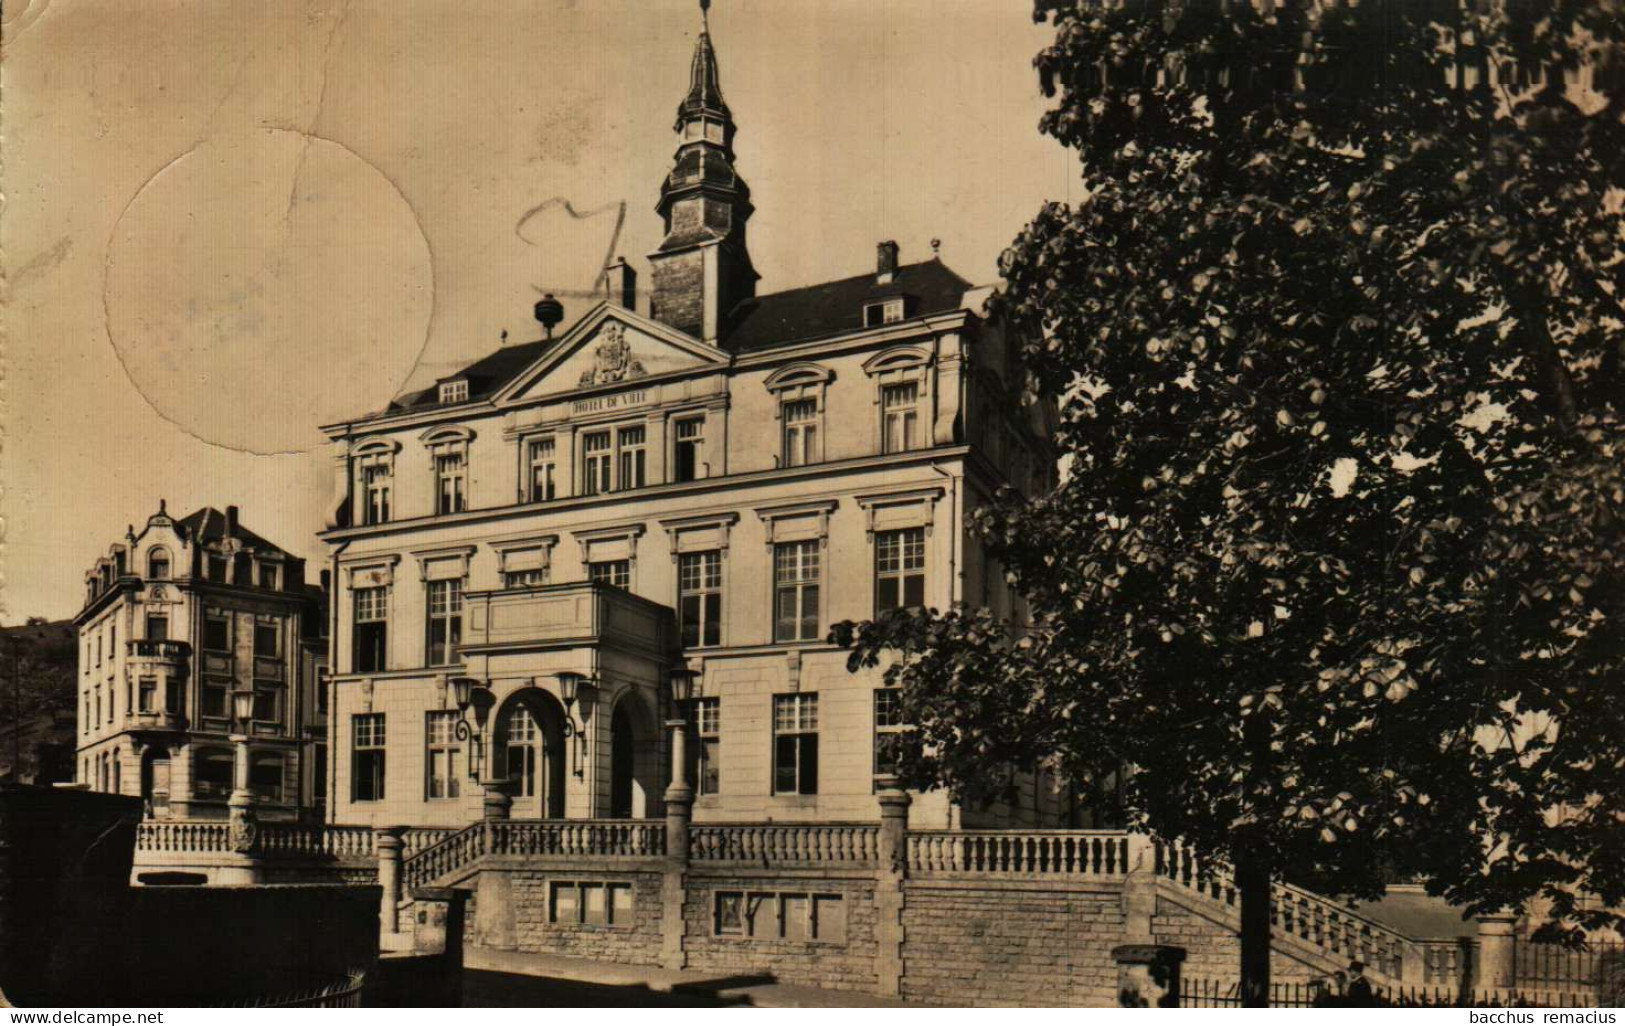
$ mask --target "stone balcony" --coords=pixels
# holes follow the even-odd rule
[[[465,593],[465,634],[459,651],[469,655],[538,651],[600,645],[641,651],[662,659],[675,648],[675,628],[672,610],[615,587],[589,581],[538,587]]]
[[[127,655],[130,672],[135,673],[148,673],[156,675],[183,674],[191,652],[190,644],[182,641],[137,639],[127,642]]]

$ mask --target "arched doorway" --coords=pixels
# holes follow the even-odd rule
[[[501,709],[494,723],[493,738],[497,773],[509,780],[509,794],[513,801],[510,816],[520,819],[560,818],[564,816],[566,766],[567,756],[563,731],[563,710],[557,700],[547,692],[532,688],[516,693]]]
[[[613,818],[643,818],[654,814],[660,767],[658,736],[652,718],[634,692],[627,692],[615,705],[611,720],[611,771],[609,815]]]
[[[156,816],[167,815],[170,792],[170,753],[166,746],[151,746],[142,753],[140,779],[141,795],[144,807]]]

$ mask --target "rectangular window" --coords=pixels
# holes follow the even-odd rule
[[[284,688],[279,682],[263,680],[254,680],[253,719],[257,724],[280,725],[283,721]]]
[[[148,677],[141,677],[139,684],[139,711],[143,713],[159,713],[158,702],[158,687],[156,678]]]
[[[355,588],[352,593],[354,605],[353,668],[355,672],[380,672],[386,669],[387,633],[387,587]]]
[[[284,776],[284,761],[280,755],[264,755],[255,757],[250,765],[249,776],[250,791],[261,800],[280,804],[283,800]]]
[[[466,507],[466,462],[462,453],[442,453],[435,458],[437,489],[437,514],[442,515],[464,511]]]
[[[145,625],[146,629],[144,637],[148,640],[168,640],[168,617],[160,615],[147,615]],[[98,656],[98,665],[101,660]]]
[[[207,557],[207,579],[213,583],[227,583],[229,571],[229,562],[224,555],[210,553]]]
[[[166,700],[165,711],[171,714],[178,715],[183,714],[184,692],[183,694],[184,682],[182,677],[171,676],[166,679]]]
[[[469,395],[469,384],[466,378],[439,383],[439,402],[443,404],[463,402],[467,400]]]
[[[679,557],[679,591],[678,614],[681,642],[683,648],[721,645],[722,581],[720,552],[683,553]]]
[[[207,718],[224,719],[229,716],[229,693],[231,686],[231,681],[225,679],[205,677],[203,681],[202,700],[202,715]]]
[[[254,630],[254,655],[263,658],[277,658],[281,656],[280,635],[279,625],[274,623],[256,623]]]
[[[819,630],[820,551],[818,541],[799,541],[775,545],[775,622],[774,641],[817,641]]]
[[[382,801],[385,793],[385,721],[383,713],[353,715],[352,719],[353,733],[352,760],[352,801]]]
[[[633,891],[629,883],[602,883],[553,882],[550,886],[549,921],[554,924],[571,925],[633,926]]]
[[[875,612],[877,616],[889,610],[922,607],[925,600],[925,528],[911,528],[901,530],[877,532],[875,536]]]
[[[630,588],[630,560],[608,560],[588,564],[589,580],[596,583],[606,584],[625,589]]]
[[[609,492],[612,488],[611,480],[613,457],[610,432],[602,431],[582,435],[582,470],[581,495],[593,495]]]
[[[460,747],[455,732],[462,713],[454,711],[432,711],[427,714],[426,751],[427,778],[426,797],[430,799],[453,799],[460,797],[460,779],[458,771],[460,761]]]
[[[556,465],[555,442],[552,438],[533,440],[529,445],[529,501],[534,502],[550,501],[556,498]]]
[[[904,301],[900,298],[894,298],[885,301],[867,304],[864,308],[864,327],[869,328],[897,322],[903,319],[905,310]]]
[[[774,696],[774,794],[816,794],[818,774],[818,696],[814,692]]]
[[[874,691],[873,708],[874,740],[873,772],[877,776],[897,773],[897,757],[895,747],[899,740],[899,736],[906,727],[901,716],[900,691],[895,688],[881,688]]]
[[[644,487],[646,483],[646,429],[641,426],[620,428],[617,439],[619,452],[619,476],[617,484],[618,489],[625,490]]]
[[[699,795],[720,794],[720,697],[695,699],[693,703],[693,715],[697,738],[695,756],[694,777]]]
[[[204,620],[202,646],[206,651],[227,652],[231,651],[230,634],[230,619],[223,616],[206,615]]]
[[[462,582],[457,580],[428,581],[428,617],[427,640],[428,665],[448,665],[457,661],[462,628]]]
[[[783,465],[789,467],[807,465],[818,461],[817,403],[814,399],[792,401],[784,403],[781,410],[783,426]]]
[[[886,454],[913,450],[918,443],[918,384],[913,382],[882,387],[882,451]]]
[[[703,463],[703,438],[704,418],[690,418],[675,421],[673,480],[680,482],[696,480],[702,477]]]
[[[511,589],[540,587],[548,584],[548,570],[544,568],[505,572],[504,577],[504,589]]]
[[[275,590],[279,588],[279,577],[278,568],[275,564],[262,562],[258,566],[259,586],[266,589]]]
[[[325,801],[327,794],[327,746],[323,744],[318,744],[313,747],[313,769],[312,794],[315,801],[321,803]]]
[[[368,525],[387,523],[390,517],[391,483],[391,469],[381,462],[363,466],[361,473],[363,498],[363,523]]]

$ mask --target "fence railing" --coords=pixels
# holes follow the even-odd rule
[[[689,856],[695,862],[716,862],[764,865],[824,865],[873,866],[879,860],[879,827],[871,823],[820,823],[814,824],[717,824],[696,825],[690,828]]]
[[[1018,873],[1034,875],[1099,876],[1123,876],[1129,871],[1130,841],[1128,833],[1113,831],[910,831],[906,840],[909,870],[924,873]]]
[[[271,995],[216,1007],[267,1008],[357,1008],[362,1006],[362,994],[366,981],[366,971],[359,969],[348,971],[344,978],[330,983],[278,995]]]
[[[1536,943],[1519,936],[1513,945],[1514,982],[1519,989],[1545,990],[1592,990],[1625,996],[1625,943],[1614,941],[1591,941],[1583,948],[1572,948],[1550,943]]]

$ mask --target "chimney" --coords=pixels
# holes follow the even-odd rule
[[[899,246],[895,241],[888,240],[877,244],[877,281],[881,284],[889,284],[894,280],[898,267]]]
[[[229,504],[225,512],[226,524],[226,535],[229,537],[234,537],[238,535],[239,513],[239,506]]]
[[[637,273],[622,257],[618,257],[606,270],[606,291],[608,300],[630,311],[636,312],[636,295]]]

